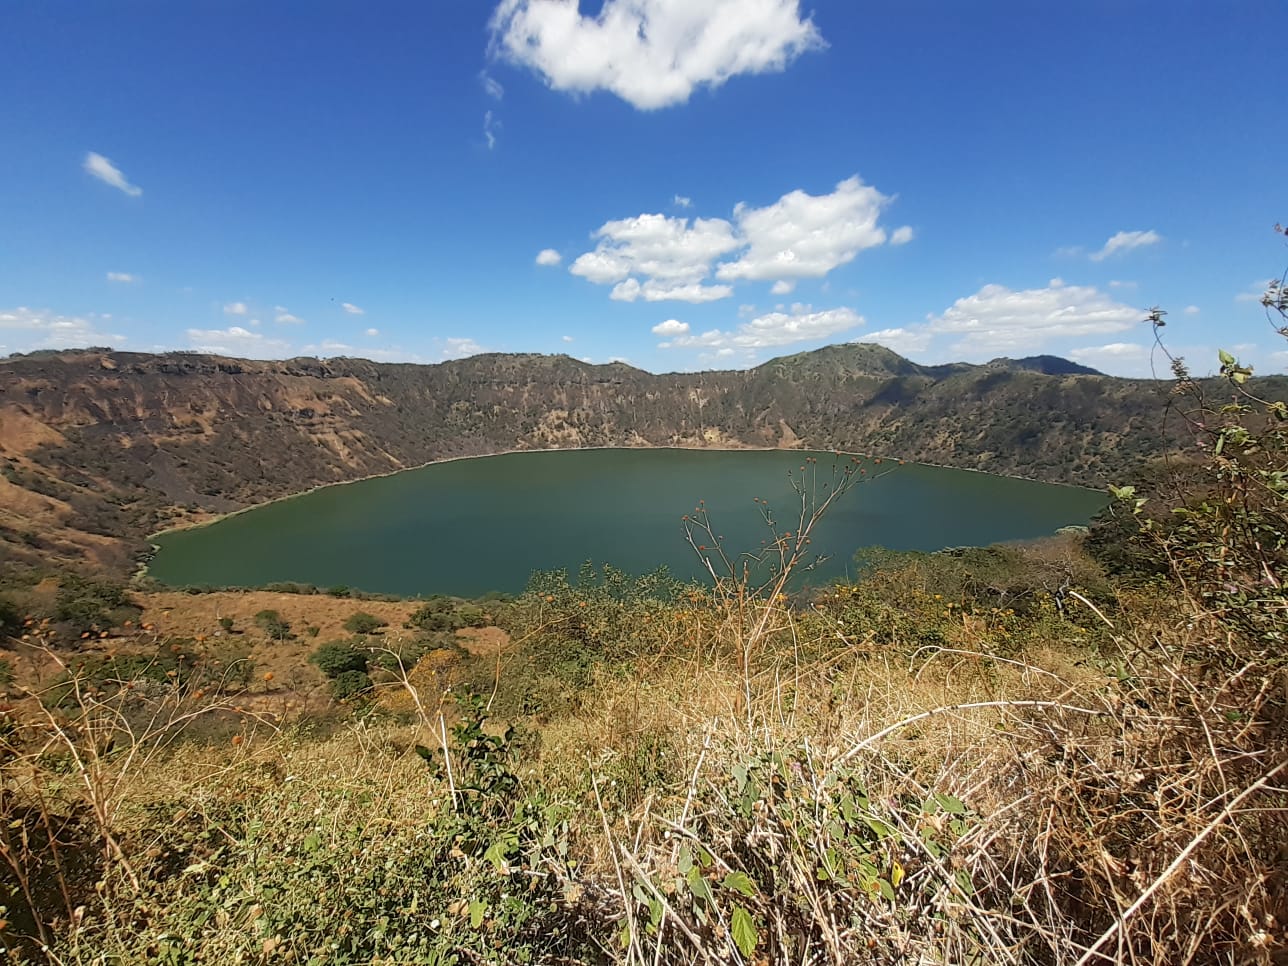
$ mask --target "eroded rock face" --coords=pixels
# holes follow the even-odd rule
[[[1144,458],[1176,444],[1159,428],[1167,386],[1086,373],[1051,359],[922,367],[879,346],[849,345],[778,359],[750,371],[653,375],[621,363],[594,367],[563,356],[488,354],[436,365],[379,364],[357,359],[250,361],[183,353],[152,355],[103,351],[48,353],[0,360],[0,461],[8,486],[41,497],[40,501],[12,499],[0,504],[0,549],[9,563],[87,559],[95,565],[120,570],[147,532],[324,484],[384,473],[442,458],[523,449],[594,446],[794,447],[850,450],[1099,486]],[[1288,394],[1271,380],[1265,392]]]

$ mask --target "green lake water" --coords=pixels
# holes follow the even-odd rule
[[[731,552],[756,550],[767,535],[755,499],[767,500],[785,530],[800,507],[787,475],[815,456],[820,493],[837,461],[830,453],[623,449],[520,453],[442,463],[348,485],[329,487],[234,515],[208,526],[166,533],[153,539],[161,547],[148,571],[169,585],[255,586],[280,580],[409,595],[449,594],[474,597],[490,591],[520,592],[534,569],[576,569],[587,559],[643,574],[665,564],[679,577],[700,576],[698,558],[684,540],[682,518],[704,500],[715,529]],[[851,572],[854,550],[864,546],[927,550],[1027,539],[1050,534],[1062,526],[1084,524],[1108,501],[1100,492],[930,466],[860,460],[869,478],[836,502],[816,533],[813,548],[832,557],[807,578],[816,584]]]

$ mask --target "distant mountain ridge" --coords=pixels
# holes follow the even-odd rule
[[[1169,385],[1110,377],[1055,357],[922,367],[877,344],[847,344],[777,358],[749,370],[654,375],[621,363],[590,365],[562,355],[487,354],[431,365],[378,363],[352,358],[252,361],[189,353],[146,354],[95,350],[41,353],[0,360],[0,563],[37,567],[49,561],[84,559],[120,571],[144,533],[321,485],[389,472],[449,457],[515,450],[591,446],[778,447],[854,451],[1094,486],[1119,478],[1142,459],[1176,447],[1180,437],[1161,428]],[[1288,397],[1283,379],[1271,379],[1263,392]]]

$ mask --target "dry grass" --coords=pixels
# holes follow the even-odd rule
[[[97,699],[82,700],[77,715],[49,717],[47,744],[6,766],[6,808],[28,838],[0,848],[12,869],[31,862],[40,820],[95,856],[90,873],[105,884],[97,894],[76,882],[72,863],[38,869],[30,888],[47,941],[65,962],[96,962],[94,950],[114,949],[127,961],[148,961],[165,930],[185,934],[185,962],[273,962],[274,950],[309,955],[325,920],[310,923],[311,893],[294,887],[290,863],[310,861],[301,843],[327,851],[326,875],[346,875],[356,904],[379,869],[418,870],[382,887],[403,898],[393,927],[425,938],[431,918],[443,950],[484,942],[462,961],[509,961],[493,940],[531,949],[532,916],[560,934],[563,953],[533,953],[536,961],[599,960],[654,964],[748,962],[849,963],[1272,963],[1284,948],[1288,792],[1283,681],[1259,665],[1222,670],[1174,656],[1214,629],[1153,605],[1117,615],[1096,649],[1078,632],[1010,658],[972,651],[957,637],[933,647],[880,649],[828,639],[811,618],[776,604],[752,653],[717,610],[691,608],[668,625],[672,644],[646,658],[597,665],[578,701],[486,760],[501,771],[472,773],[466,749],[452,747],[453,782],[427,768],[416,748],[441,745],[455,717],[440,718],[442,676],[412,674],[411,720],[354,719],[324,739],[243,715],[244,727],[220,744],[173,744],[170,725],[186,714],[215,711],[176,695],[162,727],[116,733],[130,750],[91,750],[102,735],[82,723]],[[504,875],[542,884],[539,904],[514,909],[513,886],[491,898],[477,930],[463,910],[486,893],[490,865],[469,853],[425,852],[490,786],[514,776],[484,828],[540,813],[540,836],[566,841],[564,858],[517,859]],[[230,912],[219,929],[191,931],[212,900],[184,868],[228,876],[243,911],[262,904],[254,890],[272,880],[301,923],[299,934],[282,925],[248,945],[237,937],[253,923]],[[479,664],[524,681],[524,649],[485,654]],[[445,861],[444,888],[408,907],[404,895]]]

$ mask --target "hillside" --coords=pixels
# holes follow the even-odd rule
[[[924,367],[876,345],[851,344],[775,359],[753,370],[653,375],[624,364],[588,365],[564,356],[488,354],[434,365],[380,364],[358,359],[251,361],[182,353],[153,355],[94,350],[34,354],[0,361],[0,552],[8,569],[83,562],[124,573],[145,534],[175,521],[194,520],[324,484],[388,472],[448,457],[512,450],[593,446],[788,447],[853,450],[1097,487],[1174,444],[1161,428],[1168,389],[1155,383],[1109,377],[1051,358]],[[1283,394],[1282,378],[1265,392]]]

